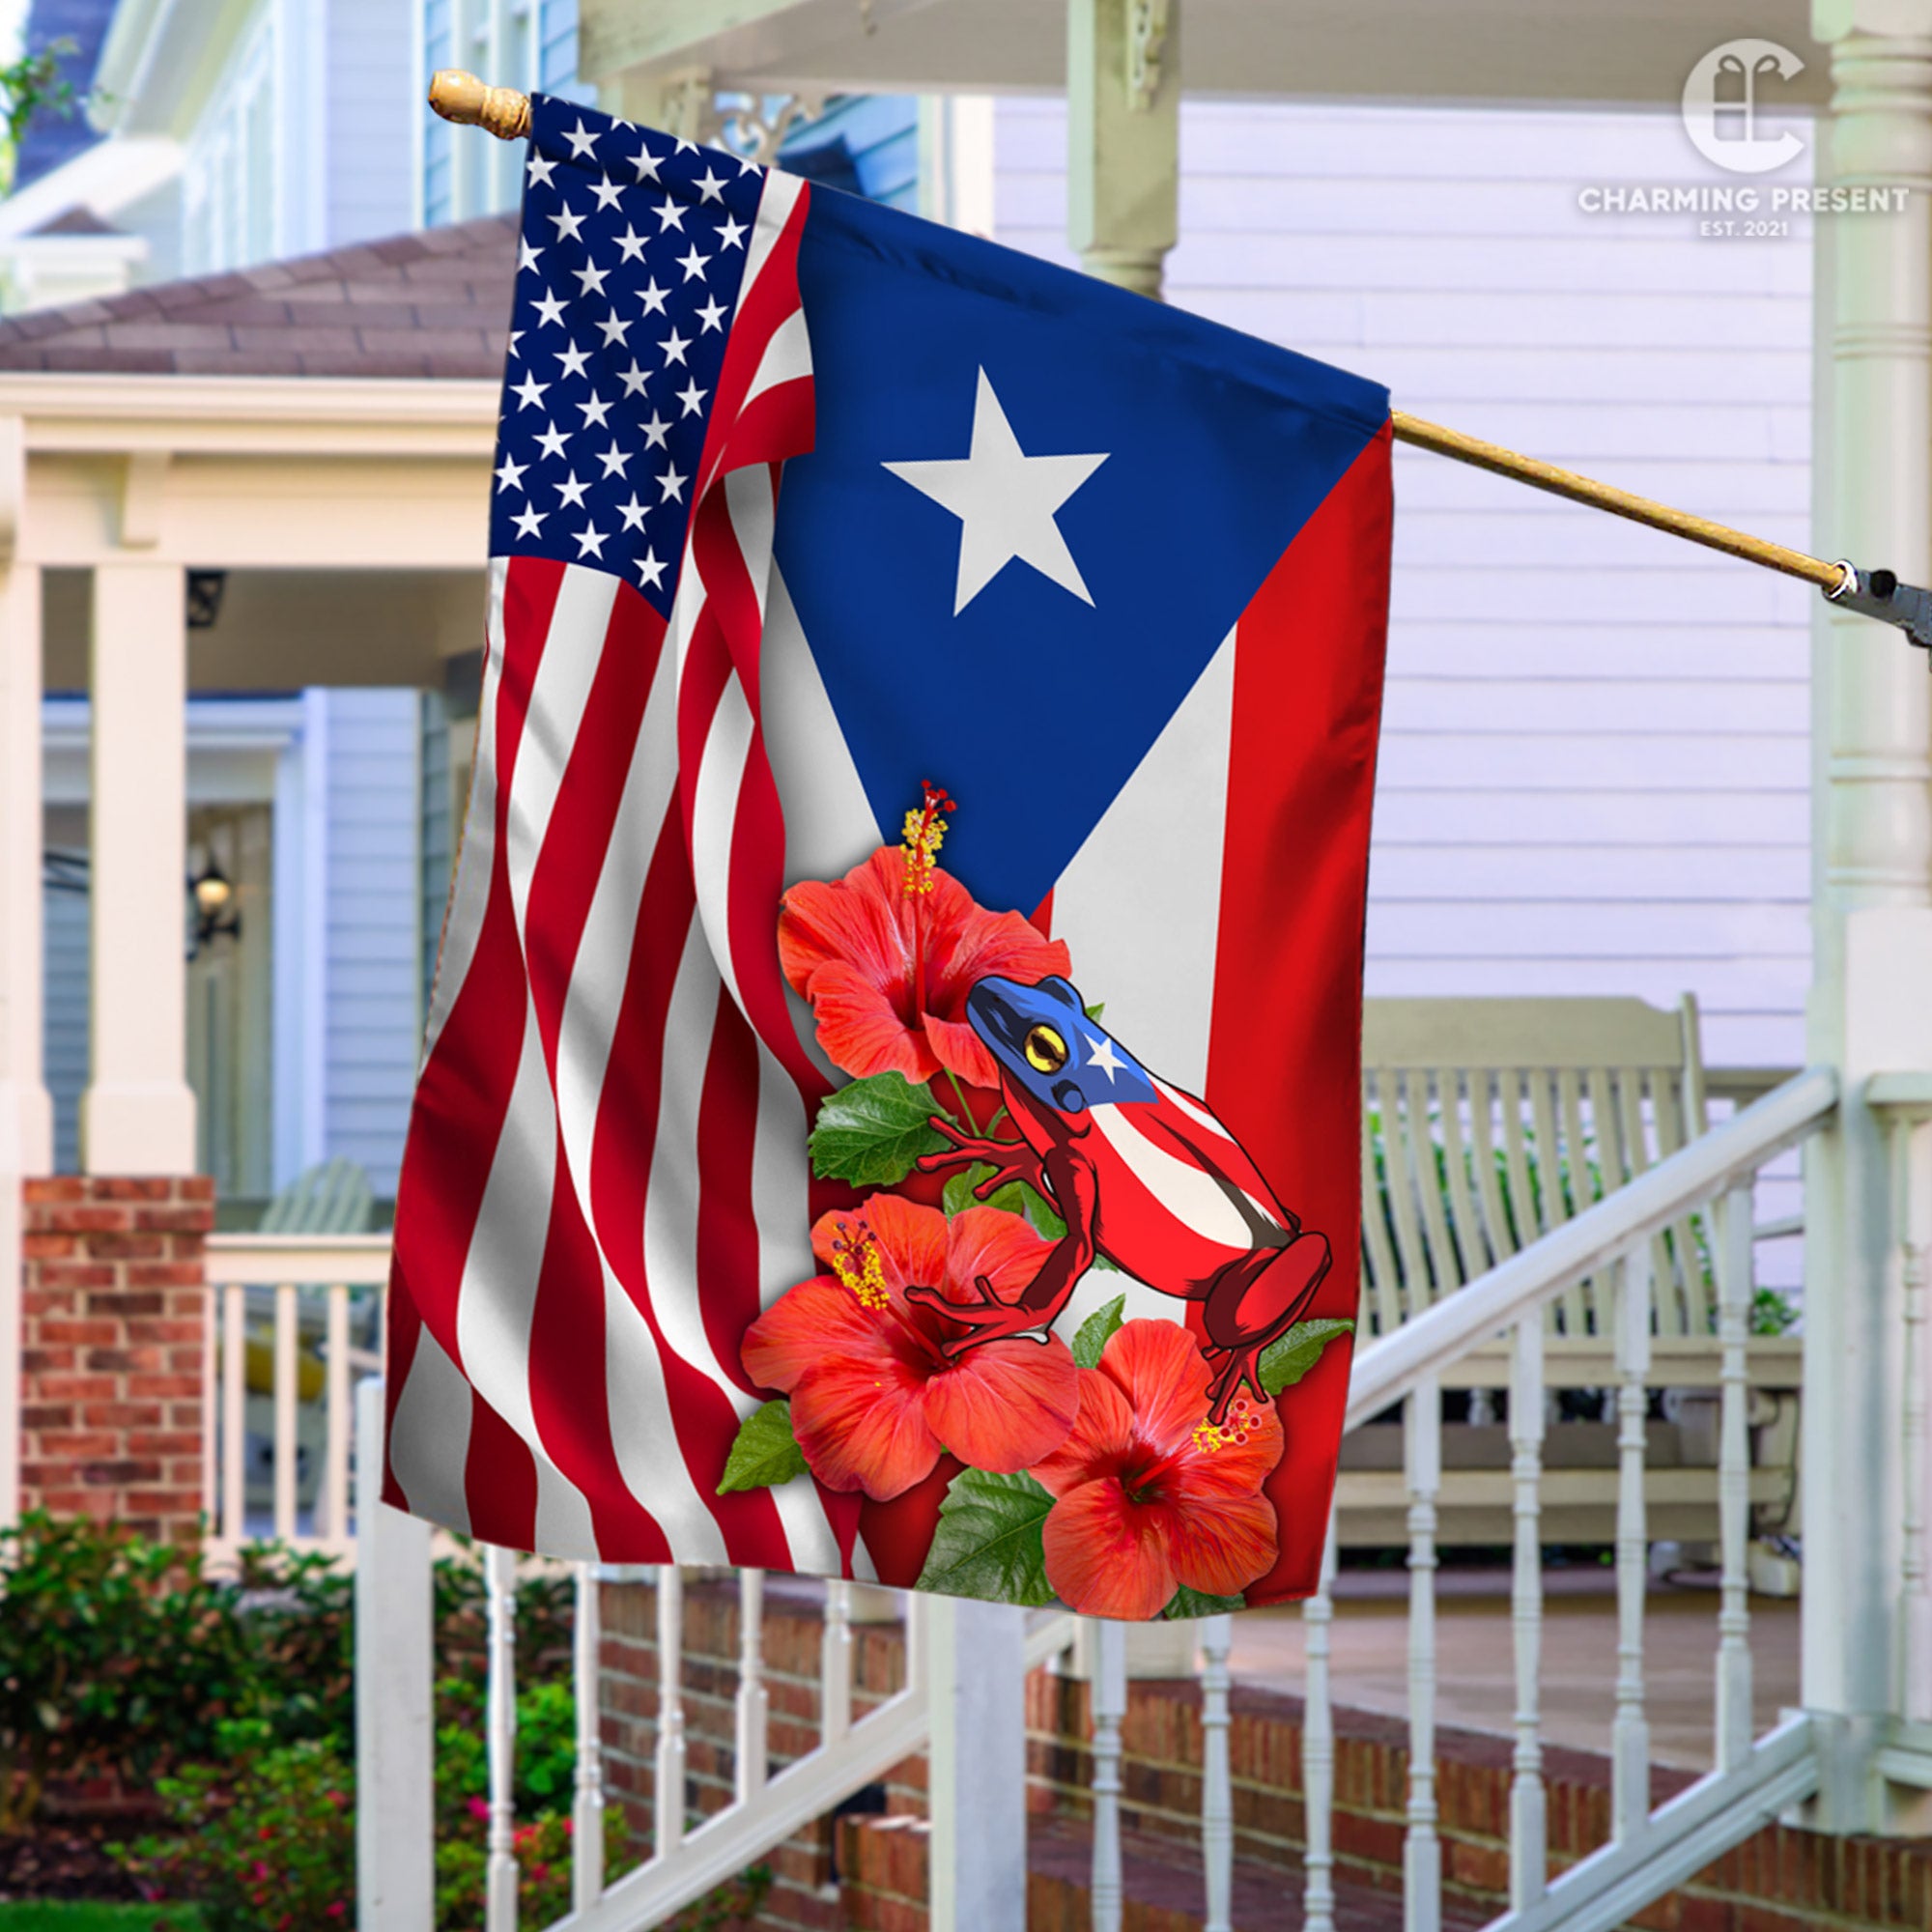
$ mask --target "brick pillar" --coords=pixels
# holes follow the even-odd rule
[[[203,1506],[206,1277],[203,1246],[213,1220],[213,1181],[198,1177],[133,1179],[88,1176],[25,1180],[22,1413],[22,1507],[117,1521],[149,1537],[184,1540],[195,1535]]]

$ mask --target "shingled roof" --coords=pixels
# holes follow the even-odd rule
[[[516,262],[516,222],[506,213],[210,277],[181,280],[0,320],[0,370],[256,376],[497,379],[503,366]]]

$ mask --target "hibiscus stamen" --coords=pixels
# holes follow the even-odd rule
[[[1192,1438],[1197,1448],[1210,1455],[1225,1446],[1245,1444],[1254,1429],[1259,1426],[1259,1417],[1246,1397],[1242,1396],[1236,1399],[1222,1424],[1217,1426],[1206,1419],[1194,1429]]]
[[[869,1232],[862,1226],[855,1236],[841,1219],[838,1224],[838,1237],[833,1241],[833,1265],[838,1278],[853,1294],[863,1307],[876,1312],[889,1308],[891,1304],[885,1282],[881,1258]]]
[[[924,899],[932,893],[932,874],[948,824],[939,814],[958,809],[947,791],[923,779],[923,809],[905,813],[902,849],[905,861],[904,893],[913,902],[914,933],[914,1024],[922,1024],[926,1005]]]

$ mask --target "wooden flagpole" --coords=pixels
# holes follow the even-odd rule
[[[1867,586],[1850,563],[1827,561],[1395,410],[1390,418],[1395,439],[1815,584],[1831,598],[1889,622],[1906,623],[1902,612],[1865,607],[1889,600],[1890,589],[1880,588],[1876,597],[1864,596]],[[480,126],[502,139],[523,139],[529,128],[529,99],[511,90],[488,88],[471,73],[441,70],[432,77],[428,104],[440,116],[457,124]],[[1886,573],[1873,573],[1885,584]]]

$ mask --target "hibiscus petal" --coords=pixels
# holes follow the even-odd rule
[[[925,1384],[924,1410],[927,1425],[950,1451],[971,1466],[1005,1474],[1026,1469],[1061,1446],[1073,1426],[1080,1405],[1080,1373],[1066,1346],[1056,1337],[1042,1345],[1015,1338],[990,1343],[968,1351],[955,1365],[933,1376]]]
[[[895,1194],[876,1192],[866,1198],[860,1216],[876,1242],[889,1288],[899,1291],[910,1285],[942,1286],[945,1280],[948,1249],[948,1221],[941,1209],[908,1201]]]
[[[1021,1214],[978,1205],[960,1211],[947,1226],[946,1286],[954,1298],[964,1298],[978,1276],[984,1275],[1004,1299],[1011,1299],[1033,1281],[1055,1243],[1037,1235]]]
[[[803,994],[814,971],[831,961],[852,964],[884,985],[904,983],[909,978],[909,923],[904,920],[903,865],[895,851],[882,847],[837,882],[804,881],[788,889],[781,898],[778,936],[781,965],[793,988]]]
[[[1058,1596],[1079,1614],[1144,1621],[1157,1615],[1174,1594],[1177,1577],[1166,1548],[1166,1526],[1159,1514],[1132,1505],[1118,1481],[1109,1478],[1081,1485],[1061,1496],[1047,1517],[1043,1529],[1046,1577]]]
[[[928,1009],[922,1028],[927,1046],[939,1063],[968,1086],[998,1089],[1000,1068],[988,1049],[983,1045],[970,1024],[944,1019]]]
[[[793,1394],[791,1411],[794,1435],[810,1469],[830,1489],[846,1492],[860,1490],[876,1500],[891,1500],[923,1479],[937,1463],[942,1447],[924,1421],[923,1397],[926,1379],[923,1369],[889,1354],[823,1355],[803,1374]]]
[[[1047,939],[1017,912],[992,913],[977,904],[961,883],[942,870],[936,870],[926,907],[933,957],[940,962],[937,972],[928,971],[929,1006],[952,1018],[962,1012],[965,995],[979,979],[994,974],[1030,985],[1049,977],[1069,977],[1072,959],[1064,942]]]
[[[1134,1407],[1136,1437],[1161,1455],[1170,1455],[1191,1442],[1196,1429],[1206,1420],[1210,1372],[1191,1333],[1178,1322],[1151,1318],[1125,1321],[1107,1342],[1100,1360],[1100,1371],[1119,1386]]]
[[[741,1361],[747,1374],[760,1386],[790,1393],[805,1371],[833,1350],[867,1354],[880,1349],[876,1316],[863,1308],[852,1294],[832,1277],[819,1276],[792,1288],[748,1328],[741,1344]]]
[[[1030,1472],[1054,1494],[1063,1495],[1079,1487],[1116,1472],[1132,1445],[1134,1417],[1131,1406],[1116,1384],[1097,1371],[1079,1370],[1079,1407],[1072,1429],[1059,1448],[1034,1465]]]
[[[1284,1430],[1272,1402],[1256,1408],[1251,1402],[1245,1411],[1236,1407],[1213,1449],[1203,1448],[1201,1436],[1195,1436],[1174,1456],[1171,1465],[1178,1483],[1189,1495],[1232,1497],[1254,1494],[1280,1463],[1285,1447]],[[1237,1418],[1245,1440],[1232,1440],[1232,1433]]]
[[[923,1033],[908,1028],[874,977],[856,965],[836,961],[817,967],[805,987],[815,1018],[818,1041],[835,1065],[857,1079],[895,1070],[915,1085],[933,1079],[941,1065]]]
[[[1210,1595],[1236,1595],[1273,1567],[1277,1556],[1277,1518],[1273,1506],[1260,1494],[1211,1500],[1191,1492],[1174,1503],[1159,1507],[1164,1522],[1165,1545],[1176,1575],[1190,1588]]]

